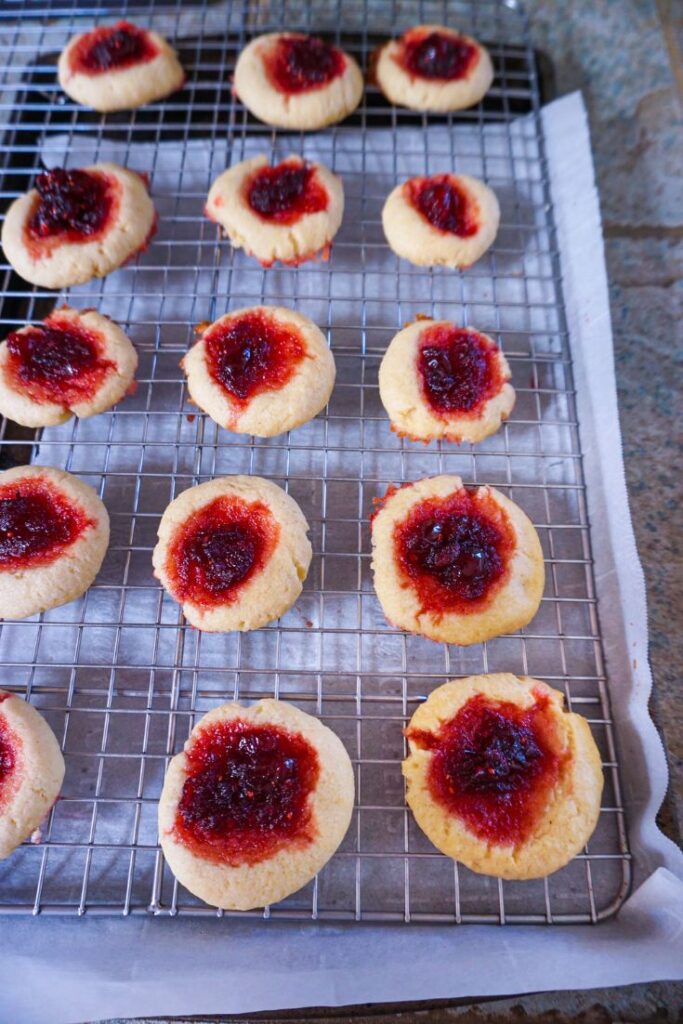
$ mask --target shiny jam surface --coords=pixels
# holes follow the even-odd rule
[[[299,364],[306,355],[306,350],[298,331],[262,312],[253,312],[232,319],[207,332],[205,338],[207,365],[212,376],[230,395],[233,400],[244,407],[257,394],[281,388],[290,380]]]
[[[462,237],[469,237],[477,233],[478,224],[474,202],[452,175],[444,174],[427,177],[410,179],[404,186],[408,200],[437,230]]]
[[[62,321],[57,315],[26,331],[10,333],[7,340],[8,356],[4,371],[12,385],[38,403],[51,402],[67,406],[90,399],[101,386],[107,374],[115,369],[115,363],[102,357],[102,344],[98,336],[72,321]]]
[[[179,528],[170,545],[167,567],[175,597],[181,602],[187,601],[200,606],[212,607],[233,602],[244,585],[264,567],[273,551],[279,535],[279,526],[266,506],[259,502],[249,503],[235,496],[221,496],[199,509]]]
[[[286,35],[280,37],[275,45],[265,58],[265,65],[271,81],[277,89],[285,93],[296,94],[321,88],[344,73],[346,62],[343,53],[316,36],[300,35]]]
[[[484,404],[499,392],[504,382],[497,359],[497,350],[477,333],[451,325],[435,325],[425,329],[420,336],[417,363],[422,393],[430,406],[438,414],[476,415]]]
[[[36,207],[27,224],[27,231],[30,239],[37,241],[58,237],[62,240],[77,242],[94,238],[102,232],[108,223],[114,203],[114,192],[112,183],[102,174],[94,174],[81,170],[69,170],[55,168],[38,176],[36,183],[38,195]]]
[[[402,47],[399,60],[410,75],[431,80],[450,81],[456,80],[467,75],[476,57],[476,48],[463,38],[437,31],[426,33],[419,30],[409,30],[402,38]]]
[[[0,713],[0,811],[14,789],[13,778],[17,764],[17,753],[18,739],[10,728],[4,716]]]
[[[129,22],[120,21],[112,26],[102,26],[84,35],[72,50],[70,63],[72,72],[96,75],[115,70],[120,70],[151,60],[160,52],[148,34]]]
[[[549,792],[558,780],[567,757],[559,748],[561,743],[549,707],[549,699],[543,694],[537,694],[535,704],[525,709],[511,702],[492,700],[480,694],[471,698],[450,721],[443,723],[436,734],[408,728],[406,735],[418,746],[432,751],[428,772],[428,784],[433,798],[451,814],[462,819],[480,839],[504,845],[521,843],[529,834],[543,812]]]
[[[95,525],[78,506],[46,480],[34,476],[0,486],[0,571],[11,571],[49,565],[80,537],[86,528]]]
[[[293,224],[305,215],[325,210],[328,205],[328,193],[319,180],[314,166],[296,161],[285,161],[273,167],[265,167],[256,171],[247,182],[246,193],[248,202],[254,212],[264,219],[286,225]]]
[[[209,725],[197,732],[186,751],[188,773],[177,809],[174,830],[176,837],[194,853],[215,862],[229,865],[254,864],[269,858],[285,846],[301,847],[312,841],[316,833],[309,800],[319,777],[319,761],[315,749],[304,737],[274,725],[255,725],[238,718]]]
[[[443,499],[435,498],[426,499],[412,507],[406,518],[394,527],[395,552],[400,572],[418,594],[423,612],[438,614],[479,612],[492,598],[507,576],[509,562],[515,545],[513,529],[506,514],[489,495],[463,489]]]

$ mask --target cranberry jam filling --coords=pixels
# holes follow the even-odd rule
[[[265,59],[266,69],[272,82],[277,89],[284,93],[297,94],[321,88],[344,73],[346,63],[343,53],[315,36],[284,35],[280,38]]]
[[[170,547],[168,561],[168,572],[172,582],[174,595],[181,602],[187,601],[197,605],[211,607],[233,602],[244,585],[265,566],[273,551],[279,535],[279,527],[266,506],[259,502],[249,503],[237,497],[223,496],[215,499],[194,513],[177,532]]]
[[[48,482],[37,476],[0,486],[0,571],[14,571],[49,565],[79,538],[86,528],[95,525],[77,505],[68,499]]]
[[[116,369],[115,363],[102,357],[102,345],[97,335],[70,321],[62,321],[57,317],[50,317],[42,324],[33,326],[27,331],[10,333],[7,340],[8,356],[4,371],[13,385],[38,403],[53,402],[67,407],[91,399],[100,387],[108,373]]]
[[[307,352],[298,331],[261,312],[254,312],[232,319],[205,334],[207,366],[211,375],[230,395],[235,402],[244,406],[257,394],[281,388],[289,381]]]
[[[413,507],[403,522],[397,524],[394,531],[395,552],[401,572],[418,593],[423,611],[439,614],[455,613],[462,614],[481,611],[505,580],[515,543],[513,530],[506,514],[496,504],[490,496],[463,488],[445,499],[435,498],[426,499]]]
[[[504,381],[499,367],[496,348],[490,344],[478,333],[453,326],[435,325],[424,330],[420,337],[417,361],[417,366],[422,392],[427,402],[438,415],[476,415],[487,401],[498,394]]]
[[[478,232],[478,224],[474,201],[452,175],[443,174],[427,177],[410,179],[404,186],[408,200],[432,226],[443,233],[454,234],[460,237],[470,237]]]
[[[111,182],[104,176],[81,170],[68,170],[56,168],[37,176],[36,185],[38,196],[37,205],[27,225],[29,237],[39,241],[57,236],[68,241],[78,242],[93,238],[102,232],[109,220],[114,200]]]
[[[410,75],[430,80],[451,81],[465,77],[469,72],[476,58],[476,48],[464,38],[436,31],[425,34],[419,30],[410,30],[403,35],[401,54],[399,60]]]
[[[271,857],[285,846],[303,847],[316,836],[309,799],[316,786],[320,770],[317,752],[304,737],[274,725],[257,726],[243,720],[233,719],[208,726],[197,733],[186,753],[188,777],[184,784],[176,815],[174,831],[178,839],[194,853],[213,862],[234,866],[257,863]]]
[[[14,788],[13,784],[13,776],[17,765],[16,738],[8,725],[4,716],[0,713],[0,811]]]
[[[148,34],[127,21],[120,21],[112,26],[104,26],[87,33],[72,50],[70,63],[72,72],[96,75],[115,70],[122,70],[137,64],[149,62],[159,53],[158,48],[151,39]]]
[[[451,814],[465,821],[469,828],[482,840],[503,845],[520,843],[530,834],[544,809],[550,789],[557,783],[566,757],[557,751],[558,743],[547,697],[539,693],[532,707],[524,709],[511,702],[491,700],[480,694],[470,699],[450,721],[444,723],[436,733],[408,730],[406,735],[419,746],[433,751],[428,770],[428,784],[433,798]]]
[[[328,205],[328,193],[318,179],[315,167],[298,161],[285,161],[273,167],[264,167],[255,172],[247,182],[246,194],[248,203],[254,212],[267,221],[273,221],[285,225],[293,224],[303,216],[325,210]]]

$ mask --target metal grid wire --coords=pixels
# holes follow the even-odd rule
[[[278,695],[321,717],[344,741],[356,768],[357,803],[351,828],[339,852],[311,885],[256,917],[332,920],[463,922],[595,922],[615,912],[629,889],[629,859],[596,604],[577,415],[540,121],[537,74],[524,16],[511,2],[421,3],[345,0],[334,3],[278,3],[81,5],[7,4],[0,14],[2,42],[2,198],[5,204],[32,185],[39,167],[66,161],[72,167],[108,157],[148,173],[161,227],[147,254],[107,278],[59,296],[26,285],[2,263],[4,329],[42,318],[57,300],[111,314],[133,338],[140,356],[137,392],[112,412],[36,433],[2,425],[3,464],[42,461],[74,471],[97,488],[112,516],[112,544],[97,582],[81,600],[22,622],[5,622],[0,633],[2,684],[39,706],[62,741],[67,767],[64,789],[38,845],[26,844],[0,866],[0,907],[4,912],[215,914],[175,883],[157,846],[156,807],[167,759],[180,749],[198,716],[221,701]],[[423,698],[445,679],[489,670],[534,674],[564,690],[570,707],[587,716],[604,760],[606,784],[599,826],[586,851],[546,881],[508,883],[476,875],[435,852],[407,812],[399,763],[406,752],[401,728]],[[466,482],[491,482],[523,507],[540,531],[548,580],[540,612],[527,629],[463,650],[403,634],[385,623],[371,585],[369,543],[371,502],[391,484],[440,472],[459,472]],[[453,23],[488,43],[497,70],[494,86],[484,103],[455,117],[430,118],[390,107],[371,86],[359,111],[343,124],[316,135],[273,132],[250,118],[229,91],[235,57],[252,33],[283,27],[319,31],[354,53],[365,68],[376,43],[418,21]],[[262,474],[283,485],[299,502],[312,528],[314,559],[301,599],[280,622],[250,634],[203,635],[191,629],[151,576],[151,554],[159,518],[168,501],[188,486],[224,473]],[[337,361],[338,381],[326,414],[288,435],[266,440],[231,436],[189,406],[178,362],[193,338],[193,324],[260,301],[300,308],[326,331]],[[392,435],[376,390],[379,361],[393,332],[420,312],[474,324],[493,335],[507,353],[519,401],[500,433],[477,446],[416,445]],[[201,212],[210,181],[226,166],[258,151],[278,158],[292,151],[323,160],[344,178],[347,211],[330,262],[267,271],[223,241]],[[413,267],[392,256],[381,235],[380,206],[391,187],[407,175],[451,169],[483,176],[500,195],[504,224],[492,251],[465,274]],[[72,32],[122,14],[167,34],[179,48],[189,78],[183,92],[132,114],[98,115],[68,102],[55,81],[56,55]]]

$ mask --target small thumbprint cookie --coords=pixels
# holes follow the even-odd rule
[[[187,620],[198,629],[218,632],[254,630],[279,617],[293,605],[299,595],[311,561],[312,551],[307,535],[308,525],[297,503],[278,486],[260,477],[239,475],[221,478],[187,489],[169,505],[161,519],[153,560],[155,574],[169,594],[180,603]]]
[[[47,288],[56,289],[86,282],[95,277],[103,277],[128,261],[147,247],[156,230],[156,213],[145,181],[141,175],[111,163],[102,163],[82,169],[70,170],[55,168],[38,176],[35,188],[15,200],[7,211],[2,230],[2,244],[6,257],[17,273],[28,282]]]
[[[471,37],[439,25],[422,25],[409,29],[399,39],[389,41],[380,48],[374,59],[374,78],[381,91],[391,103],[417,110],[445,113],[473,106],[482,99],[492,84],[494,75],[491,60],[487,50]]]
[[[105,506],[94,490],[72,474],[49,467],[31,465],[11,469],[0,473],[0,619],[20,619],[67,603],[82,595],[92,584],[102,564],[109,542],[109,519]]]
[[[299,426],[316,416],[327,405],[335,380],[335,362],[324,336],[317,326],[305,316],[285,308],[258,306],[227,314],[207,327],[182,361],[191,399],[218,424],[234,432],[266,437],[274,436]]]
[[[61,54],[58,63],[58,81],[65,93],[76,102],[102,112],[134,109],[164,97],[181,88],[185,79],[185,74],[175,52],[163,37],[155,32],[143,29],[127,21],[120,21],[112,25],[101,26],[72,38]]]
[[[465,646],[477,643],[526,626],[537,612],[544,588],[544,567],[542,550],[535,528],[520,508],[498,491],[488,486],[466,488],[458,475],[442,475],[388,490],[372,519],[373,568],[375,590],[388,621],[397,627],[437,641]]]
[[[41,323],[24,327],[12,333],[0,345],[0,413],[23,426],[32,427],[50,426],[66,422],[72,415],[81,418],[90,417],[113,406],[132,390],[138,361],[136,350],[119,326],[107,317],[92,310],[79,311],[64,306],[51,314]]]
[[[381,400],[390,418],[392,430],[413,440],[428,442],[437,439],[477,443],[495,432],[509,415],[515,402],[515,392],[510,383],[511,373],[507,361],[491,338],[471,327],[462,328],[447,320],[436,321],[425,318],[413,322],[395,335],[385,353],[379,371],[379,388]]]
[[[278,127],[307,131],[318,129],[342,120],[356,108],[361,100],[364,86],[362,73],[354,59],[340,49],[330,45],[318,37],[299,33],[273,33],[259,36],[252,40],[240,54],[235,68],[234,83],[235,93],[253,116],[266,123]]]
[[[341,224],[344,206],[342,181],[321,164],[310,163],[292,155],[276,166],[269,166],[265,156],[258,156],[231,167],[218,177],[210,189],[205,210],[207,217],[222,227],[233,245],[256,257],[265,267],[277,260],[295,265],[320,255],[328,259],[330,244]]]
[[[477,873],[518,880],[544,877],[566,865],[585,846],[597,825],[603,787],[602,761],[589,726],[584,717],[564,710],[564,694],[535,679],[503,673],[457,679],[437,688],[415,712],[405,732],[411,750],[402,767],[407,784],[407,801],[420,828],[439,850]]]
[[[170,761],[159,804],[159,836],[165,859],[179,882],[208,904],[228,910],[247,910],[278,902],[313,880],[337,849],[348,829],[354,804],[354,779],[351,761],[340,739],[317,719],[284,702],[267,699],[247,707],[231,702],[214,709],[197,722],[182,752]]]
[[[38,711],[18,697],[0,688],[0,860],[6,858],[38,828],[59,795],[65,772],[65,765],[59,745],[52,731]]]
[[[441,174],[428,177],[418,177],[410,179],[396,187],[387,198],[382,211],[382,225],[388,244],[397,255],[417,265],[442,266],[465,269],[475,263],[490,247],[497,234],[500,217],[499,204],[493,191],[480,180],[465,175]]]

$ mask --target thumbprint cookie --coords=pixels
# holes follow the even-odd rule
[[[271,33],[254,38],[240,54],[235,68],[234,83],[235,93],[252,115],[265,123],[278,127],[307,131],[315,130],[344,119],[359,105],[363,92],[363,76],[355,60],[342,50],[327,43],[319,37],[297,33]]]
[[[103,277],[127,262],[147,247],[156,229],[156,214],[145,179],[140,175],[112,163],[102,163],[82,169],[70,170],[55,168],[38,175],[35,187],[14,201],[7,211],[2,230],[2,245],[7,259],[19,275],[30,283],[50,289],[57,289],[87,282],[95,277]]]
[[[396,254],[414,264],[466,269],[477,261],[490,247],[497,234],[500,217],[499,204],[493,191],[480,180],[466,175],[440,174],[427,177],[415,177],[399,185],[389,194],[382,211],[382,225],[387,242]]]
[[[59,745],[52,731],[38,711],[19,697],[0,689],[0,860],[6,858],[37,829],[58,797],[65,773],[65,765]]]
[[[543,878],[566,865],[584,847],[597,826],[603,786],[601,758],[589,726],[582,716],[564,710],[564,694],[535,679],[502,673],[455,680],[438,687],[416,711],[405,731],[410,751],[402,766],[407,788],[406,799],[420,828],[439,850],[475,872],[507,879]]]
[[[101,26],[73,37],[60,55],[58,66],[58,81],[65,93],[76,102],[102,112],[109,112],[134,109],[165,97],[181,88],[185,80],[185,74],[175,52],[164,38],[155,32],[143,29],[123,19],[112,25]]]
[[[155,574],[169,594],[182,605],[183,612],[190,624],[202,630],[218,632],[255,630],[285,613],[298,598],[311,561],[312,551],[307,535],[308,525],[297,503],[278,486],[260,477],[239,475],[221,478],[189,488],[169,505],[161,519],[153,560]]]
[[[374,57],[374,79],[385,97],[393,104],[417,110],[445,113],[470,107],[478,103],[490,88],[494,75],[491,60],[487,50],[471,37],[439,25],[429,25],[412,27],[398,39],[389,41],[381,47]]]
[[[340,739],[317,719],[284,702],[266,699],[248,707],[229,702],[209,712],[196,724],[182,752],[170,761],[159,804],[159,834],[164,856],[179,882],[208,904],[228,910],[247,910],[277,902],[306,885],[324,866],[341,843],[350,823],[354,799],[354,778],[350,759]]]
[[[80,311],[64,306],[50,314],[42,323],[26,326],[12,333],[0,345],[0,413],[26,427],[44,427],[66,422],[71,416],[90,417],[113,406],[132,390],[138,361],[135,349],[120,327],[107,317],[92,310]]]
[[[301,425],[316,416],[328,402],[335,380],[335,362],[324,336],[317,326],[305,316],[285,308],[258,306],[227,314],[205,328],[180,365],[186,374],[190,398],[218,424],[231,431],[265,437],[275,436]]]
[[[0,473],[0,619],[20,619],[68,603],[83,594],[93,582],[103,561],[109,543],[109,518],[105,507],[93,489],[72,474],[49,467],[32,465],[14,468]]]
[[[544,567],[542,549],[535,528],[519,507],[495,489],[485,486],[466,488],[458,475],[443,475],[388,489],[372,518],[373,569],[375,590],[388,621],[397,627],[438,641],[467,646],[527,626],[537,612],[544,588]]]
[[[258,156],[231,167],[218,177],[210,189],[205,210],[207,217],[221,226],[233,245],[256,257],[266,267],[276,261],[296,265],[320,255],[326,260],[329,255],[330,244],[341,224],[344,206],[342,181],[321,164],[309,163],[294,155],[274,166],[269,166],[265,156]]]
[[[470,327],[462,328],[449,321],[420,318],[397,333],[389,345],[380,365],[379,376],[380,398],[390,418],[392,428],[398,435],[425,442],[437,439],[477,442],[496,432],[514,407],[515,393],[510,381],[511,373],[507,360],[490,337]]]

